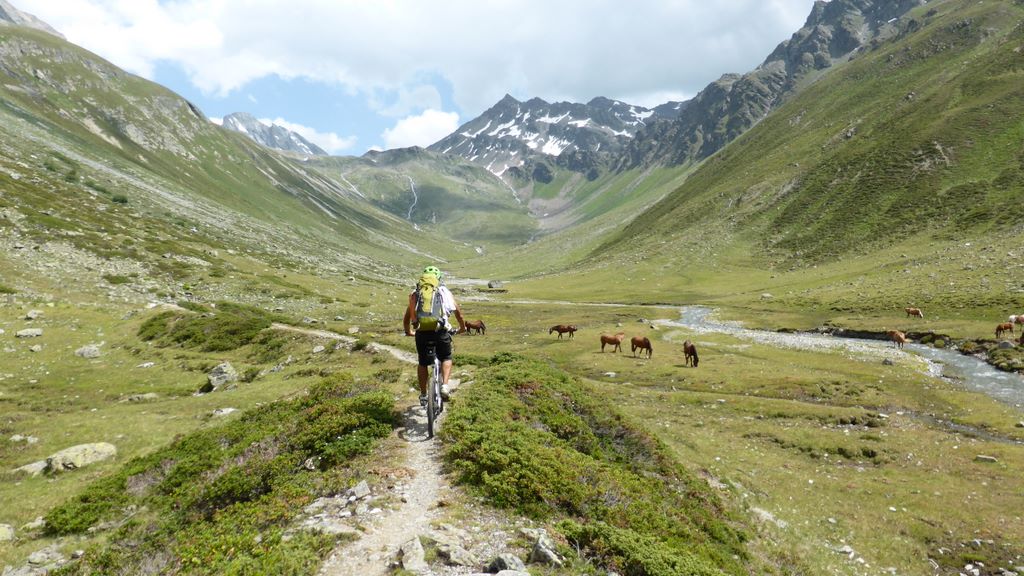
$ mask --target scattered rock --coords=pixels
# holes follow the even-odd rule
[[[42,529],[46,526],[45,517],[39,516],[34,520],[28,523],[24,524],[21,528],[21,532],[34,532]]]
[[[318,345],[313,348],[312,352],[313,354],[317,354],[321,353],[325,351],[325,347],[322,345]]]
[[[153,401],[158,399],[159,395],[155,393],[143,393],[141,394],[136,394],[130,395],[124,398],[121,402],[127,402],[132,403]]]
[[[154,362],[146,362],[136,366],[136,368],[146,369],[151,368],[156,365],[155,364]]]
[[[57,569],[61,565],[66,561],[65,557],[62,555],[56,545],[51,546],[35,552],[30,555],[27,560],[29,566],[42,568],[44,574]],[[27,572],[31,574],[35,572]]]
[[[28,329],[23,329],[15,333],[16,338],[28,338],[41,337],[43,334],[43,330],[39,328],[32,328]]]
[[[885,358],[882,362],[883,365],[889,366],[893,366],[894,364],[893,360],[889,358]]]
[[[425,552],[420,541],[419,537],[416,537],[401,545],[398,554],[398,559],[403,569],[414,572],[419,572],[428,570],[429,566],[425,560]]]
[[[359,501],[371,495],[371,490],[367,482],[365,480],[358,483],[355,487],[351,488],[348,492],[349,497]]]
[[[26,313],[24,320],[35,320],[43,316],[43,312],[39,310],[35,310],[33,309]]]
[[[15,540],[15,533],[13,527],[9,525],[5,524],[0,524],[0,542],[9,542]]]
[[[610,372],[607,372],[603,373],[603,376],[610,378],[615,378],[617,375],[617,373],[608,371]]]
[[[315,319],[310,317],[303,317],[302,322],[302,323],[306,324],[310,324],[310,325],[319,323],[317,322],[319,321]]]
[[[490,289],[502,289],[504,286],[503,282],[495,280],[490,280],[492,281],[488,281],[487,286]]]
[[[227,361],[216,366],[208,375],[208,383],[199,392],[204,393],[215,391],[224,386],[238,381],[239,375],[233,366]]]
[[[14,473],[19,474],[24,474],[33,477],[38,476],[46,470],[47,464],[45,460],[24,465],[13,470]]]
[[[974,458],[975,462],[990,463],[998,463],[998,459],[994,457],[985,455],[978,455]]]
[[[560,568],[563,566],[563,560],[555,551],[555,546],[545,531],[541,531],[532,549],[528,558],[528,563],[534,563],[548,565]]]
[[[334,319],[336,321],[344,321],[346,317],[342,316],[338,315],[339,316],[335,316]]]
[[[350,334],[355,335],[353,334],[357,334],[360,332],[360,328],[357,326],[352,326],[346,331]]]
[[[75,351],[75,355],[84,358],[89,359],[93,359],[97,358],[101,356],[99,345],[94,344],[90,344],[80,348]]]
[[[46,472],[54,473],[73,470],[112,458],[116,456],[117,450],[114,445],[102,442],[79,445],[64,449],[52,455],[46,459]]]
[[[237,411],[237,409],[232,407],[225,407],[227,408],[222,408],[214,410],[211,414],[214,417],[223,417],[231,414]]]
[[[1015,344],[1011,341],[1003,340],[998,343],[998,349],[1004,350],[1011,349],[1015,348]]]
[[[525,563],[518,557],[510,553],[502,553],[487,566],[487,571],[493,573],[500,573],[503,571],[526,571]]]
[[[38,442],[38,438],[33,436],[27,436],[19,434],[15,434],[10,437],[9,441],[17,443],[22,442],[29,444],[35,444]]]
[[[1024,428],[1024,421],[1019,421],[1015,426],[1019,428]]]
[[[43,349],[42,345],[37,344],[29,347],[29,351],[35,353],[41,352]]]
[[[770,293],[762,293],[760,297],[763,300],[770,300],[774,298],[774,296]]]

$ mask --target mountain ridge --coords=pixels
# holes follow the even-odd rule
[[[298,133],[276,124],[267,125],[251,114],[244,112],[235,112],[224,117],[221,126],[227,129],[242,133],[262,145],[272,149],[308,156],[328,156],[327,152]]]

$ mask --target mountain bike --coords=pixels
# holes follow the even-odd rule
[[[427,416],[427,438],[433,438],[435,422],[443,410],[444,404],[444,400],[442,393],[443,378],[441,365],[440,361],[435,354],[432,375],[428,383],[426,408]]]

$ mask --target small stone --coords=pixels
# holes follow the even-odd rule
[[[529,555],[528,562],[553,566],[561,568],[563,565],[563,561],[560,556],[556,553],[554,544],[550,539],[545,532],[539,535]]]
[[[1024,428],[1024,421],[1019,421],[1015,426],[1015,427],[1020,428]]]
[[[617,375],[617,373],[609,371],[610,372],[607,372],[603,373],[603,376],[610,378],[615,378]]]
[[[425,560],[425,552],[418,536],[401,545],[398,555],[402,568],[409,571],[416,572],[426,571],[429,567]]]
[[[990,463],[996,463],[998,462],[997,458],[991,456],[983,455],[978,455],[974,458],[975,462]]]
[[[156,365],[155,364],[154,362],[146,362],[136,366],[136,368],[146,369],[151,368]]]
[[[307,324],[316,324],[318,321],[315,319],[307,316],[302,319],[302,323]]]
[[[121,401],[130,403],[147,402],[157,400],[159,397],[159,395],[155,393],[144,393],[140,394],[134,394],[126,397]]]
[[[322,345],[318,345],[313,348],[312,352],[313,354],[317,354],[321,353],[325,351],[325,347]]]
[[[893,360],[888,358],[885,358],[882,362],[883,365],[888,366],[893,366],[894,364]]]
[[[25,524],[21,527],[21,531],[26,532],[33,532],[41,529],[45,527],[46,523],[44,517],[40,516],[34,520]]]
[[[97,358],[101,356],[101,352],[98,345],[94,344],[90,344],[80,348],[75,351],[75,355],[84,358],[89,359],[93,359]]]
[[[763,300],[768,300],[773,299],[773,295],[770,293],[762,293],[760,297]]]
[[[347,332],[352,335],[357,334],[360,332],[360,328],[357,326],[353,326],[349,328],[348,328]]]
[[[39,328],[32,328],[28,329],[23,329],[15,333],[16,338],[28,338],[41,337],[43,334],[43,330]]]
[[[1015,344],[1010,341],[1003,340],[998,343],[998,349],[1005,350],[1011,349],[1015,348]]]
[[[237,372],[230,363],[225,362],[218,365],[207,375],[208,379],[208,383],[199,391],[204,393],[215,391],[228,384],[236,382],[239,377]]]
[[[43,312],[39,310],[34,310],[34,309],[27,312],[25,316],[25,320],[35,320],[43,316]]]
[[[15,533],[13,527],[9,525],[5,524],[0,524],[0,542],[9,542],[15,540]]]
[[[41,352],[44,348],[40,345],[36,344],[29,347],[29,351],[35,353]]]
[[[231,414],[237,411],[237,409],[232,407],[225,407],[227,408],[222,408],[214,410],[211,415],[214,417],[223,417]]]
[[[371,490],[367,482],[363,480],[354,487],[349,490],[349,496],[354,498],[360,500],[365,498],[371,494]]]
[[[525,571],[526,569],[525,565],[521,559],[513,554],[509,553],[503,553],[497,557],[487,566],[487,572],[498,573],[505,570]]]

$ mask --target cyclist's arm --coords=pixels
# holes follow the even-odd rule
[[[404,314],[403,323],[404,332],[408,336],[413,336],[414,332],[411,328],[412,319],[415,314],[415,305],[416,307],[415,293],[410,293],[408,304]]]
[[[457,301],[455,303],[455,307],[454,314],[459,324],[459,332],[464,334],[467,330],[466,324],[462,313],[461,308]]]

